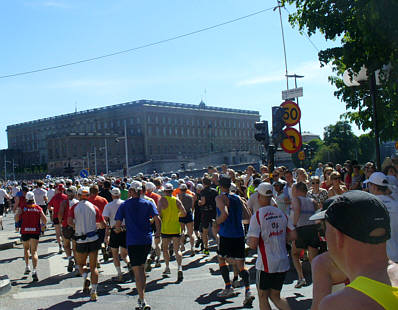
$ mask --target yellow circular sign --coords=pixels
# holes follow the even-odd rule
[[[297,103],[289,100],[284,102],[281,105],[284,111],[283,118],[287,126],[293,126],[297,124],[300,121],[301,117],[301,111]]]
[[[305,160],[305,155],[304,151],[300,151],[298,154],[298,159],[302,161]]]
[[[301,148],[302,144],[302,138],[299,132],[294,128],[289,127],[284,130],[285,137],[282,141],[281,146],[284,151],[288,153],[294,153],[298,152]]]

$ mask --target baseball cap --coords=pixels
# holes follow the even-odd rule
[[[253,181],[253,185],[256,186],[257,186],[262,183],[262,180],[259,178],[255,178]]]
[[[121,193],[119,188],[116,187],[111,190],[111,194],[114,196],[120,196]]]
[[[147,182],[145,186],[146,188],[146,190],[151,191],[155,190],[156,188],[155,184],[151,182]]]
[[[78,194],[81,195],[88,195],[89,193],[89,187],[80,187],[78,191]]]
[[[63,184],[61,183],[59,184],[58,184],[57,188],[60,192],[61,191],[65,190],[65,188]]]
[[[187,190],[188,187],[187,186],[184,182],[183,184],[180,184],[179,187],[181,190]]]
[[[377,244],[382,243],[390,239],[391,235],[390,221],[389,214],[384,204],[375,196],[366,192],[357,190],[354,190],[335,197],[330,205],[326,210],[319,212],[319,216],[318,219],[326,219],[330,224],[341,232],[358,241],[365,242],[363,243]],[[386,231],[382,236],[372,236],[371,232],[380,227]]]
[[[387,187],[389,185],[388,180],[385,174],[381,172],[375,172],[370,175],[369,179],[368,179],[363,182],[364,184],[369,183],[375,184],[376,185],[383,186]]]
[[[172,175],[171,173],[171,178],[177,178],[177,175],[173,173]]]
[[[264,182],[262,183],[260,183],[257,188],[257,191],[260,195],[268,197],[272,197],[273,195],[273,187],[270,183]]]
[[[130,188],[131,188],[137,191],[140,190],[142,190],[142,183],[138,181],[133,181],[132,183],[131,181]]]
[[[33,192],[30,191],[26,193],[25,198],[27,201],[32,200],[33,200],[33,202],[35,197]]]
[[[329,198],[322,203],[322,210],[312,215],[309,219],[309,220],[313,220],[313,221],[317,220],[321,220],[325,218],[325,213],[328,208],[334,201],[338,196],[334,196],[334,197]]]
[[[174,189],[172,184],[170,183],[166,183],[164,187],[164,190],[167,191],[172,191]]]
[[[200,184],[200,183],[196,185],[196,189],[198,190],[202,190],[204,188],[203,185],[204,184]]]

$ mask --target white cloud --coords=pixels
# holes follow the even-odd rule
[[[327,81],[327,77],[333,73],[329,67],[325,67],[321,68],[318,61],[308,61],[292,67],[288,70],[290,75],[291,74],[295,73],[300,75],[304,75],[306,81]],[[243,80],[236,83],[237,86],[247,86],[260,84],[264,84],[282,81],[286,79],[281,70],[277,70],[267,74]]]

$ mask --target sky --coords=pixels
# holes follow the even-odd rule
[[[207,105],[260,111],[262,119],[271,121],[271,107],[282,104],[281,91],[286,89],[285,68],[279,13],[271,10],[216,28],[169,42],[95,61],[32,74],[0,79],[0,102],[2,114],[0,118],[0,149],[7,148],[6,125],[63,114],[99,107],[143,99],[198,104],[203,99]],[[112,1],[98,0],[15,0],[0,2],[1,19],[0,24],[1,45],[0,54],[0,76],[33,70],[81,60],[132,48],[198,30],[275,6],[277,1],[205,0],[178,0],[160,1],[116,0]],[[335,89],[328,81],[328,76],[332,74],[330,67],[320,68],[316,49],[306,37],[290,26],[287,12],[282,10],[286,44],[288,73],[304,75],[297,83],[304,88],[304,95],[299,101],[302,113],[301,124],[303,130],[322,135],[325,126],[335,123],[345,111],[345,105],[332,95]],[[339,42],[326,42],[320,34],[310,38],[319,50],[324,49]],[[294,81],[290,79],[289,88],[294,87]],[[358,134],[359,130],[353,125],[354,132]]]

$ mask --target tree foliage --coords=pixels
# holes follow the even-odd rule
[[[346,87],[341,78],[345,70],[349,69],[357,73],[364,65],[368,70],[368,75],[379,70],[383,70],[384,65],[391,65],[388,75],[380,74],[381,84],[377,90],[378,119],[381,139],[385,141],[391,139],[398,138],[398,132],[395,128],[398,118],[398,0],[285,0],[281,3],[295,4],[297,11],[289,16],[290,23],[298,27],[301,32],[305,32],[310,36],[319,31],[328,40],[340,41],[340,45],[320,51],[318,55],[321,65],[331,64],[334,72],[338,75],[329,78],[330,82],[336,86],[335,96],[345,102],[347,111],[344,116],[363,130],[373,129],[372,118],[372,106],[369,98],[370,94],[368,83],[355,87]]]

